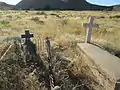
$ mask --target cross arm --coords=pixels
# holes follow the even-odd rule
[[[89,24],[85,23],[84,22],[83,27],[87,28],[88,26],[89,28]]]
[[[35,36],[32,34],[28,35],[21,35],[21,38],[31,38]]]
[[[99,28],[99,24],[93,24],[92,27],[97,28]]]
[[[85,24],[84,22],[83,27],[87,28],[91,27],[91,26],[95,28],[99,28],[99,25],[97,24],[91,24],[93,25],[86,23]]]

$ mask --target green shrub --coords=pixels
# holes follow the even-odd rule
[[[108,17],[111,19],[112,18],[120,18],[120,15],[116,15]]]
[[[43,12],[38,12],[40,11],[36,12],[36,15],[48,15],[46,13],[42,11]]]
[[[36,12],[36,15],[41,15],[41,12]]]
[[[37,23],[40,24],[44,25],[44,21],[40,20],[39,19],[38,17],[34,17],[30,20],[32,20]]]
[[[12,18],[12,16],[10,15],[8,15],[5,17]]]
[[[57,14],[52,13],[49,15],[55,16],[59,18],[62,18]]]
[[[44,21],[40,20],[39,23],[42,25],[44,25]]]
[[[1,27],[2,26],[6,26],[7,27],[11,26],[9,21],[3,20],[1,21],[0,22]]]
[[[0,21],[0,23],[4,25],[5,24],[9,24],[10,22],[3,20],[4,21]]]
[[[31,21],[32,20],[36,22],[39,22],[39,18],[37,17],[32,17]]]

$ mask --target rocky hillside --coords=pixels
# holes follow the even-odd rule
[[[0,2],[0,9],[2,10],[6,10],[11,9],[15,6],[14,5],[10,5],[6,3],[2,2]]]
[[[15,9],[28,9],[43,10],[57,10],[55,9],[62,10],[103,10],[107,9],[108,10],[112,10],[112,7],[100,6],[91,4],[84,0],[22,0],[22,1],[18,3],[15,7]]]
[[[113,8],[114,11],[120,11],[120,5],[115,5]]]

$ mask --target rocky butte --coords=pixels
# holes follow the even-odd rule
[[[112,10],[113,8],[113,6],[108,6],[110,7],[104,6],[100,6],[91,4],[85,0],[23,0],[19,2],[14,8],[15,9],[23,9],[27,10],[25,9],[29,10],[33,9],[34,10]]]

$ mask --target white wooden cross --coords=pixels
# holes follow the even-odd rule
[[[92,28],[98,28],[100,26],[97,24],[92,23],[94,22],[94,17],[92,15],[90,18],[90,22],[89,23],[85,23],[82,25],[86,28],[88,28],[86,38],[86,43],[90,43],[91,40]]]

